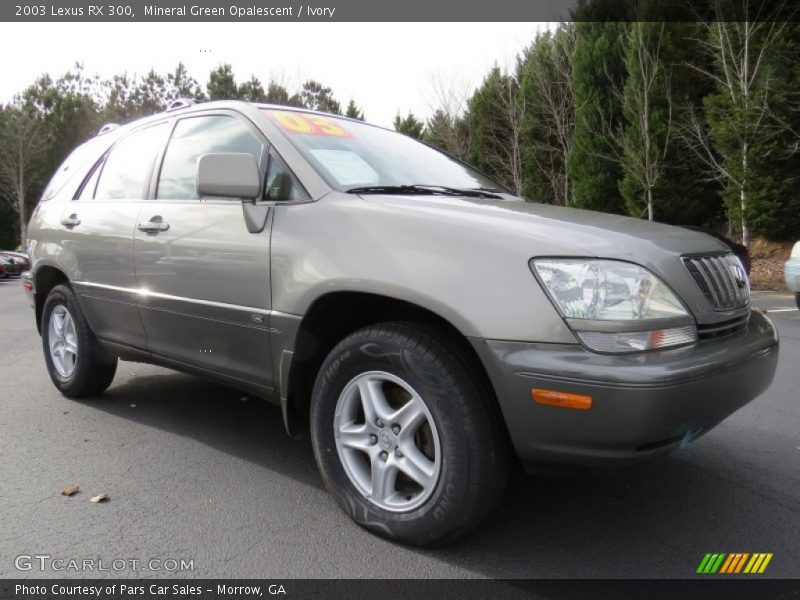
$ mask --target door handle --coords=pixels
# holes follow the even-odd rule
[[[70,216],[62,219],[60,223],[66,227],[71,228],[79,225],[81,222],[77,215],[78,214],[71,214]]]
[[[169,224],[163,221],[160,216],[154,216],[147,222],[142,222],[137,225],[137,228],[141,231],[151,233],[156,233],[162,231],[167,231],[169,228]]]

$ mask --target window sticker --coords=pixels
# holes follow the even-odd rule
[[[370,185],[377,185],[380,180],[379,174],[365,161],[356,153],[346,150],[315,149],[309,151],[336,180],[341,186]]]
[[[337,124],[326,118],[321,116],[291,111],[281,111],[275,110],[268,112],[272,119],[276,121],[285,130],[292,133],[329,136],[349,138],[353,137],[352,133],[347,131]]]

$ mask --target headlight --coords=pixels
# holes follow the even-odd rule
[[[697,338],[693,321],[681,302],[663,282],[643,267],[623,261],[580,259],[542,259],[531,262],[546,290],[569,324],[586,346],[599,352],[633,352],[693,343]]]

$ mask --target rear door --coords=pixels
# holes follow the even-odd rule
[[[204,154],[220,152],[250,153],[255,156],[262,170],[266,153],[266,142],[256,128],[236,112],[197,113],[180,119],[176,122],[162,160],[158,176],[150,191],[152,199],[143,203],[134,235],[134,246],[137,281],[148,292],[140,298],[140,313],[147,334],[149,351],[167,358],[246,381],[268,386],[272,383],[269,337],[270,287],[269,226],[254,234],[247,229],[242,202],[231,199],[199,198],[196,187],[197,160]]]
[[[133,234],[141,202],[149,188],[151,173],[157,156],[163,147],[169,129],[167,121],[134,131],[120,139],[93,168],[74,200],[67,204],[61,216],[64,254],[62,259],[72,276],[72,283],[94,333],[104,339],[142,349],[146,347],[145,334],[137,306],[138,288],[134,271]]]

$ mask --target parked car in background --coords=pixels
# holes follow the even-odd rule
[[[703,233],[715,238],[730,248],[733,253],[740,259],[747,275],[749,276],[750,272],[750,266],[749,251],[747,247],[742,244],[737,243],[722,235],[712,230],[694,226],[682,226],[683,228]]]
[[[27,229],[33,267],[22,283],[33,304],[45,362],[53,384],[68,398],[99,395],[112,383],[119,358],[160,364],[217,380],[278,404],[288,432],[308,430],[323,481],[343,510],[362,526],[388,538],[415,544],[442,544],[462,537],[499,504],[515,454],[526,467],[616,467],[644,461],[690,443],[763,392],[772,382],[778,358],[778,335],[767,317],[751,308],[747,275],[727,245],[707,235],[641,220],[526,201],[464,163],[402,134],[351,119],[301,109],[236,102],[213,102],[166,111],[96,136],[77,149],[55,173]]]
[[[0,251],[0,256],[7,258],[11,261],[18,266],[20,272],[26,271],[30,269],[30,261],[28,255],[23,253],[8,251]]]
[[[9,258],[4,256],[0,256],[0,264],[2,264],[4,268],[3,277],[18,276],[20,275],[21,271],[20,267],[16,262]]]
[[[785,282],[790,291],[794,292],[796,304],[800,309],[800,240],[794,244],[789,258],[784,266]]]
[[[7,277],[4,264],[0,262],[0,279],[3,279]]]

